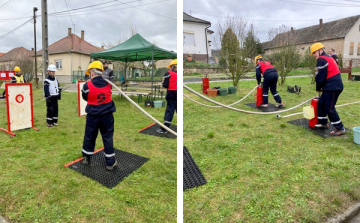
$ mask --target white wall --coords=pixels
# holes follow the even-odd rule
[[[206,48],[206,44],[205,29],[207,26],[206,24],[200,23],[188,22],[184,21],[183,24],[184,25],[183,30],[184,33],[194,33],[195,42],[194,45],[185,45],[183,42],[184,46],[184,54],[207,54]],[[210,51],[208,52],[211,52],[211,48]]]
[[[360,18],[345,36],[344,47],[344,58],[349,59],[360,59],[360,56],[356,55],[358,54],[358,43],[360,43]],[[350,49],[350,42],[354,42],[354,44],[353,55],[349,55]]]

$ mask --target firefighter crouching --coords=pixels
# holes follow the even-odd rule
[[[102,136],[104,148],[106,165],[106,170],[113,170],[115,166],[117,166],[113,144],[114,124],[114,118],[113,114],[116,110],[115,105],[111,98],[111,85],[106,82],[102,77],[103,69],[103,64],[99,61],[94,61],[89,66],[86,73],[91,79],[85,83],[82,90],[82,97],[87,103],[86,110],[87,114],[85,132],[82,151],[83,157],[82,164],[89,165],[91,161],[91,156],[93,155],[97,136],[99,129]]]
[[[277,103],[275,106],[278,107],[282,107],[283,105],[281,98],[276,88],[277,88],[278,75],[277,70],[273,67],[269,61],[264,61],[262,57],[263,56],[259,55],[255,57],[256,73],[256,77],[258,85],[260,85],[261,81],[261,77],[262,75],[264,79],[263,82],[263,103],[260,107],[268,107],[268,94],[269,88],[274,98]]]
[[[164,125],[168,127],[170,127],[174,114],[174,113],[177,109],[177,59],[171,61],[170,65],[167,67],[171,69],[165,73],[163,80],[163,87],[168,89],[167,90],[166,96],[165,98],[167,102],[167,105],[164,117]],[[161,127],[156,130],[159,133],[165,133],[166,135],[167,131],[162,127]]]
[[[46,79],[44,81],[44,96],[46,99],[47,115],[46,113],[47,125],[49,127],[58,126],[58,101],[60,98],[60,90],[61,92],[57,78],[55,77],[55,73],[57,70],[55,65],[51,64],[48,67],[48,75]]]
[[[315,127],[320,128],[329,128],[327,117],[329,118],[330,122],[335,128],[335,130],[330,132],[331,135],[339,136],[345,134],[345,129],[335,108],[335,106],[339,96],[343,90],[343,84],[340,72],[335,60],[330,56],[325,53],[324,45],[320,43],[314,43],[310,48],[311,54],[317,61],[316,69],[318,73],[315,78],[316,84],[316,91],[322,93],[319,99],[317,108],[318,120],[318,124],[315,125]]]

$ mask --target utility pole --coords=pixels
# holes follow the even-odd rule
[[[37,7],[33,7],[33,13],[34,29],[34,46],[35,52],[34,50],[35,54],[35,78],[36,88],[38,88],[38,84],[37,69],[37,56],[36,39],[36,16],[35,14],[38,9]]]
[[[47,71],[48,63],[48,23],[47,4],[47,0],[41,0],[42,16],[42,50],[42,75],[43,81],[45,80],[45,76]]]

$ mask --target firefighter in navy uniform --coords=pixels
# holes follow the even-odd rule
[[[314,43],[310,48],[312,56],[317,60],[316,71],[317,73],[315,78],[316,84],[316,91],[322,93],[319,99],[317,108],[318,120],[319,123],[314,126],[320,128],[329,128],[327,117],[329,118],[330,122],[335,128],[335,130],[330,132],[331,135],[339,136],[345,134],[345,129],[335,108],[335,106],[339,96],[343,90],[343,84],[340,72],[336,62],[332,57],[326,54],[324,49],[324,45],[320,43]]]
[[[26,82],[23,77],[20,67],[16,66],[15,66],[14,70],[15,74],[12,78],[10,82],[11,83],[26,83]],[[5,89],[2,94],[2,97],[5,98],[5,93],[6,95]]]
[[[163,80],[163,87],[168,89],[167,90],[166,96],[165,98],[167,102],[167,106],[164,117],[164,125],[168,127],[170,127],[174,114],[174,113],[177,109],[177,59],[171,61],[170,65],[167,67],[171,69],[169,71],[165,73]],[[167,133],[167,131],[162,127],[161,127],[156,130],[159,133]]]
[[[113,71],[112,69],[108,67],[108,63],[106,60],[102,62],[103,64],[103,66],[104,70],[102,75],[104,79],[110,80],[112,83],[114,80],[114,76]]]
[[[82,163],[89,166],[91,159],[92,154],[93,156],[97,136],[99,129],[102,136],[104,148],[106,165],[106,170],[113,170],[117,164],[113,145],[114,123],[114,118],[113,114],[116,110],[115,105],[111,98],[111,85],[106,82],[102,77],[103,69],[103,64],[99,61],[94,61],[89,66],[86,72],[86,74],[90,76],[90,80],[84,84],[82,91],[82,97],[87,103],[86,110],[87,114],[85,132],[82,151],[83,157]]]
[[[51,64],[48,67],[48,76],[44,81],[44,96],[46,99],[47,115],[46,113],[47,125],[49,127],[58,126],[58,101],[60,97],[60,90],[61,92],[57,78],[55,77],[55,73],[57,70],[55,65]]]
[[[262,57],[263,56],[259,55],[255,57],[256,73],[256,79],[259,86],[261,82],[261,77],[262,75],[264,79],[263,82],[263,103],[260,107],[268,107],[268,94],[269,88],[276,102],[277,102],[276,107],[282,107],[283,105],[281,98],[276,88],[277,88],[278,75],[277,70],[273,67],[269,61],[264,61]]]

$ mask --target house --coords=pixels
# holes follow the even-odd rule
[[[34,54],[34,51],[32,51],[28,50],[23,47],[17,47],[4,54],[1,56],[0,57],[0,70],[13,70],[16,65],[15,62],[28,57]]]
[[[183,54],[185,59],[188,54],[192,55],[192,58],[198,61],[209,62],[209,57],[211,57],[211,37],[212,31],[208,29],[211,25],[210,21],[206,21],[189,15],[184,12],[183,15],[183,47],[184,51]]]
[[[311,45],[316,42],[321,42],[325,47],[326,51],[333,48],[338,56],[341,55],[343,58],[343,66],[347,67],[351,58],[353,61],[353,66],[360,67],[360,15],[349,17],[330,22],[324,23],[322,19],[318,20],[320,24],[296,30],[292,27],[290,31],[276,35],[271,41],[262,43],[265,54],[270,54],[285,42],[290,42],[296,46],[303,55]]]
[[[54,64],[57,69],[56,76],[61,83],[72,83],[72,73],[79,71],[86,70],[90,62],[90,53],[104,50],[105,49],[93,45],[89,43],[84,40],[84,36],[85,34],[83,30],[81,32],[81,37],[71,33],[71,28],[68,28],[68,36],[67,36],[52,44],[48,46],[49,58],[49,64]],[[42,64],[42,49],[37,54],[38,64]],[[42,79],[41,73],[37,76]],[[41,72],[41,68],[37,71]]]

